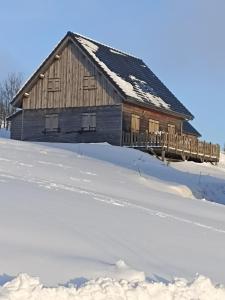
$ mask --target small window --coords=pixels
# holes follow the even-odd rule
[[[60,91],[60,79],[58,78],[49,78],[48,81],[48,90],[49,92],[53,92]]]
[[[49,114],[51,115],[46,115],[45,118],[45,128],[46,132],[54,132],[58,131],[59,126],[58,115],[56,114]]]
[[[150,119],[149,120],[149,133],[155,133],[159,132],[159,121],[154,120]]]
[[[168,133],[171,134],[175,134],[176,132],[176,130],[175,125],[168,124]]]
[[[84,76],[83,81],[83,89],[85,90],[89,90],[96,89],[96,80],[95,76]]]
[[[96,129],[96,113],[83,113],[82,116],[82,130],[85,131],[95,131]]]
[[[139,132],[140,130],[140,116],[133,114],[132,113],[131,120],[131,131],[134,132]]]

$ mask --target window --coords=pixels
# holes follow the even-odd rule
[[[96,89],[96,81],[95,76],[84,76],[83,81],[83,89],[85,90],[89,90]]]
[[[156,120],[149,119],[149,133],[157,133],[159,130],[159,121],[154,121]]]
[[[171,134],[175,134],[175,131],[176,133],[175,125],[168,124],[168,133]]]
[[[131,131],[134,132],[139,132],[140,128],[140,116],[132,114],[131,119]]]
[[[49,78],[48,81],[48,90],[49,92],[53,92],[60,91],[60,79],[58,78]]]
[[[95,131],[96,129],[96,113],[83,113],[82,116],[82,130],[85,131]]]
[[[45,131],[48,132],[54,132],[58,131],[59,126],[58,115],[56,114],[50,114],[45,116]]]

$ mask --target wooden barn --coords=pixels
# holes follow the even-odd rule
[[[19,110],[8,118],[11,122],[11,138],[20,140],[58,142],[106,142],[116,145],[139,148],[146,151],[163,152],[167,155],[177,155],[181,157],[214,162],[219,161],[219,146],[199,141],[200,133],[188,122],[194,118],[190,112],[169,90],[156,76],[141,59],[69,31],[65,36],[13,99],[12,105]]]

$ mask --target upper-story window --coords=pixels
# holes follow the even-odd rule
[[[131,131],[134,132],[139,132],[140,130],[140,116],[133,114],[132,113],[131,120]]]
[[[48,81],[48,85],[47,89],[48,87],[48,92],[53,92],[60,91],[60,78],[49,78]]]
[[[85,90],[89,90],[96,89],[96,80],[95,76],[84,76],[83,81],[83,89]]]
[[[155,133],[159,132],[159,121],[154,120],[150,119],[149,120],[149,133]]]
[[[96,113],[83,113],[82,116],[82,126],[81,126],[83,131],[95,131],[96,129]]]

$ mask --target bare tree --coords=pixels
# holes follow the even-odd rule
[[[4,126],[4,128],[8,126],[6,119],[9,115],[15,112],[15,108],[13,108],[10,104],[16,94],[20,88],[21,87],[23,78],[21,73],[10,73],[6,79],[1,82],[0,83],[0,128]]]

